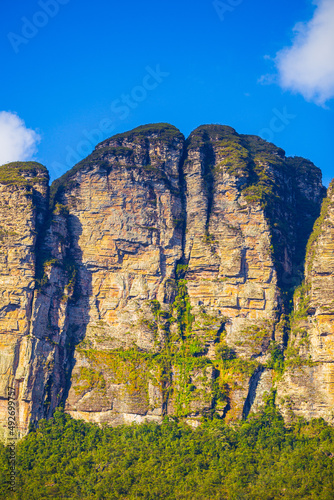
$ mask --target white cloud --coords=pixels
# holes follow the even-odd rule
[[[276,60],[276,64],[279,71],[279,82],[282,87],[302,94],[305,99],[315,102],[320,105],[324,105],[326,101],[334,97],[334,0],[315,0],[316,8],[313,18],[307,23],[299,23],[295,26],[294,30],[296,34],[291,47],[286,47],[277,54]]]
[[[25,123],[17,114],[6,111],[0,111],[0,165],[14,161],[18,161],[31,160],[36,152],[37,150],[37,145],[40,141],[40,135],[33,130],[26,127]]]

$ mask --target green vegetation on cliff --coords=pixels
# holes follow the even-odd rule
[[[49,499],[112,500],[152,499],[215,500],[332,500],[334,488],[334,429],[321,420],[304,421],[296,420],[287,428],[269,399],[264,411],[232,427],[218,421],[204,422],[200,428],[192,429],[184,424],[166,419],[162,425],[150,424],[102,428],[74,419],[58,410],[52,419],[40,421],[39,427],[17,444],[16,451],[16,493],[8,491],[10,450],[0,445],[0,496],[5,500],[45,500]]]
[[[152,124],[148,124],[137,127],[136,128],[126,132],[114,135],[111,139],[108,139],[99,144],[98,147],[112,140],[112,141],[122,139],[134,140],[138,141],[147,139],[148,136],[152,135],[156,135],[159,140],[165,140],[169,141],[175,138],[183,139],[183,135],[176,127],[167,123],[154,123]]]
[[[88,348],[84,340],[77,348],[91,366],[89,374],[85,371],[77,375],[73,382],[74,390],[82,395],[95,387],[101,382],[99,378],[99,373],[107,373],[113,384],[124,384],[125,389],[130,396],[139,395],[148,406],[149,396],[149,382],[161,390],[164,404],[171,401],[177,417],[186,416],[196,410],[191,406],[198,401],[205,401],[205,410],[201,413],[211,412],[212,400],[214,388],[214,381],[212,377],[213,363],[206,355],[205,344],[203,340],[198,339],[192,328],[194,320],[191,309],[187,288],[186,280],[180,278],[174,285],[176,290],[175,299],[168,312],[161,309],[161,304],[156,300],[148,301],[154,320],[142,318],[141,324],[146,328],[152,331],[156,337],[159,330],[163,334],[164,340],[155,352],[143,352],[134,346],[130,349],[101,350]],[[179,265],[177,273],[181,277],[186,270],[186,266]]]
[[[321,188],[321,172],[311,161],[298,157],[286,158],[284,150],[256,136],[239,134],[231,127],[219,125],[203,125],[194,130],[187,141],[189,151],[199,151],[202,156],[205,185],[207,192],[209,213],[212,206],[213,193],[223,181],[222,174],[227,173],[238,180],[241,193],[249,205],[261,205],[271,230],[272,240],[271,250],[277,269],[279,286],[286,297],[285,303],[287,312],[294,288],[300,284],[306,244],[312,230],[313,221],[319,216],[319,200],[325,193]],[[292,262],[291,270],[287,271],[286,258]]]
[[[12,185],[27,186],[31,186],[35,184],[40,183],[48,182],[49,175],[47,169],[42,165],[36,162],[12,162],[4,165],[0,166],[0,184]]]

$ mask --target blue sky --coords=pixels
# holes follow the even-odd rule
[[[321,168],[326,185],[334,177],[333,104],[333,82],[320,82],[328,93],[314,98],[311,87],[318,83],[311,81],[297,81],[291,73],[296,66],[296,58],[286,62],[279,79],[274,58],[279,51],[292,45],[296,35],[293,29],[297,22],[310,22],[317,8],[310,0],[256,0],[222,0],[215,3],[211,0],[128,1],[123,3],[103,0],[1,0],[0,45],[2,69],[0,111],[15,113],[26,123],[21,125],[39,134],[25,139],[26,154],[47,166],[53,179],[62,174],[93,149],[96,143],[109,136],[150,122],[168,122],[178,127],[186,136],[200,124],[218,123],[232,126],[240,133],[261,135],[284,149],[288,155],[298,155],[308,158]],[[318,4],[332,4],[333,0],[317,0]],[[16,144],[14,154],[20,155],[25,155]],[[320,48],[328,45],[320,36]],[[3,114],[7,127],[9,114]]]

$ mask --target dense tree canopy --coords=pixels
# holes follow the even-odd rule
[[[250,500],[275,499],[332,500],[334,488],[334,429],[321,420],[306,421],[296,420],[288,428],[270,402],[264,411],[234,426],[228,426],[219,420],[204,422],[200,427],[193,429],[183,423],[167,420],[161,425],[150,423],[139,425],[102,428],[73,419],[62,411],[57,411],[50,421],[40,421],[38,428],[17,444],[16,494],[8,491],[9,463],[9,449],[1,446],[0,463],[1,498],[30,500],[61,499],[103,500],[108,499],[206,499]]]

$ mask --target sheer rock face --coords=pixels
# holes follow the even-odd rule
[[[256,137],[239,135],[231,127],[205,126],[196,129],[186,142],[178,130],[167,124],[157,124],[115,136],[98,145],[92,154],[55,182],[51,188],[52,208],[47,214],[48,191],[46,171],[32,164],[19,175],[29,177],[29,186],[23,182],[1,183],[1,287],[1,417],[4,423],[8,416],[6,394],[9,386],[16,385],[18,434],[27,432],[29,423],[49,416],[61,402],[72,416],[95,422],[117,424],[150,420],[161,421],[164,415],[175,415],[193,423],[203,416],[215,412],[228,421],[240,418],[261,407],[275,375],[269,355],[273,340],[283,350],[286,331],[284,319],[288,302],[286,297],[301,277],[306,243],[319,210],[323,194],[320,171],[309,162],[300,158],[286,158],[282,150]],[[319,348],[330,336],[321,335],[316,343],[311,335],[312,356],[331,356],[330,349]],[[331,314],[320,314],[324,285],[319,286],[315,317],[328,329]],[[312,267],[330,292],[330,281],[314,257]],[[326,248],[324,232],[317,254],[331,258],[330,247]]]
[[[36,349],[41,349],[37,342],[29,335],[35,283],[36,247],[36,236],[44,220],[47,206],[48,176],[47,170],[43,166],[36,163],[20,164],[14,163],[0,168],[0,335],[0,438],[8,420],[8,388],[14,388],[17,405],[15,417],[16,421],[16,429],[19,433],[25,432],[31,416],[32,395],[36,381],[30,379],[31,364],[34,363]]]
[[[227,419],[239,417],[250,410],[258,384],[268,386],[267,381],[273,377],[267,370],[263,370],[259,365],[268,362],[268,346],[273,339],[281,345],[283,340],[282,314],[286,312],[283,300],[284,287],[294,280],[301,265],[300,246],[305,244],[323,195],[320,172],[311,163],[299,158],[286,159],[283,151],[252,136],[239,136],[231,127],[205,126],[194,131],[188,141],[188,156],[184,166],[187,220],[185,255],[188,265],[186,276],[188,280],[188,290],[195,320],[194,330],[206,341],[209,356],[215,358],[215,346],[219,342],[226,342],[229,348],[245,362],[245,366],[234,370],[233,382],[228,385],[227,405],[223,411]],[[304,222],[302,230],[295,214],[304,205]],[[207,326],[207,314],[217,321],[210,323],[211,339]],[[306,171],[307,183],[302,179]],[[258,391],[256,405],[260,404]]]
[[[143,352],[157,352],[165,342],[163,334],[150,326],[155,319],[152,313],[152,301],[159,301],[163,310],[168,310],[174,294],[175,271],[177,263],[182,256],[182,209],[179,176],[179,168],[184,146],[183,136],[171,126],[164,134],[152,131],[145,134],[126,134],[110,139],[99,145],[83,167],[71,179],[71,185],[63,191],[60,201],[70,209],[68,218],[72,244],[71,252],[78,271],[77,282],[77,294],[79,298],[72,307],[72,323],[78,327],[71,337],[74,344],[79,344],[75,351],[71,386],[65,406],[72,416],[86,414],[93,420],[119,423],[144,416],[161,416],[162,396],[158,384],[154,385],[146,373],[129,389],[130,380],[126,363],[113,351],[122,349],[126,351],[134,347]],[[148,371],[147,363],[138,361],[130,370]],[[124,371],[122,378],[118,371]],[[128,364],[134,363],[130,358]]]
[[[293,413],[308,418],[321,417],[330,422],[334,423],[334,274],[334,186],[333,181],[328,190],[327,197],[323,203],[321,215],[316,223],[308,245],[305,267],[305,280],[303,286],[296,291],[294,305],[294,315],[292,323],[291,335],[287,352],[287,362],[288,368],[278,387],[278,395],[281,408],[286,418],[290,418]]]
[[[205,127],[191,135],[188,156],[185,168],[185,177],[187,189],[187,218],[186,249],[188,289],[194,313],[200,315],[201,309],[221,319],[220,327],[224,327],[228,344],[241,355],[253,355],[253,350],[239,344],[246,330],[253,325],[271,323],[267,333],[272,336],[273,324],[280,310],[277,276],[271,248],[271,229],[259,202],[248,202],[242,191],[246,184],[249,153],[241,143],[240,137],[231,130],[225,131],[223,127],[207,131]],[[236,145],[240,145],[242,156],[239,169],[232,173],[227,166],[230,153],[225,150],[235,148],[233,152],[238,151]],[[232,140],[225,146],[226,136],[232,135]]]

